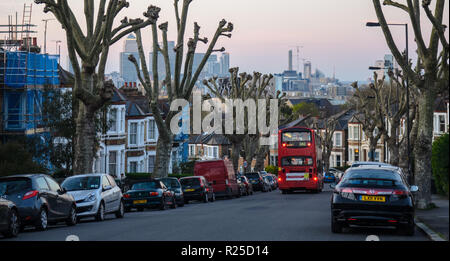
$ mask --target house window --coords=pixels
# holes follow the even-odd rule
[[[155,132],[156,134],[155,129],[156,131],[155,125],[156,127],[155,123],[155,119],[154,121],[153,119],[149,121],[148,135],[148,139],[153,140],[155,139]]]
[[[129,171],[131,173],[137,173],[137,167],[138,163],[134,161],[132,162],[130,162],[130,166]]]
[[[130,123],[130,142],[129,140],[130,145],[137,145],[137,140],[138,124],[136,123]]]
[[[355,161],[359,161],[359,149],[355,149],[354,152],[354,157]]]
[[[439,115],[439,131],[440,133],[444,133],[445,131],[446,124],[445,123],[445,116],[443,115]]]
[[[336,155],[336,167],[341,167],[341,155]]]
[[[359,140],[359,127],[353,127],[353,139],[355,140]]]
[[[110,151],[109,154],[109,174],[112,176],[116,177],[117,175],[117,152],[115,151]]]
[[[380,153],[381,152],[377,151],[375,153],[375,160],[376,162],[380,162]]]
[[[194,156],[195,154],[195,145],[189,145],[189,156]]]
[[[110,124],[110,128],[109,130],[113,132],[116,132],[117,130],[117,109],[111,109],[110,112],[109,118]]]
[[[155,157],[154,155],[150,155],[148,159],[148,171],[149,173],[153,173],[154,171],[155,161]]]
[[[334,146],[338,147],[342,146],[342,133],[338,132],[336,134],[335,132],[335,137],[334,142],[335,142]]]
[[[218,147],[214,147],[213,150],[213,156],[214,158],[218,158]]]

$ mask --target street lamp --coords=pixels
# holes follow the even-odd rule
[[[411,170],[411,166],[412,166],[411,162],[410,135],[410,119],[409,114],[410,110],[409,95],[409,85],[408,74],[409,73],[405,72],[406,87],[407,109],[407,143],[408,165],[408,175],[410,179],[409,181],[411,185],[414,180],[413,174]],[[406,47],[405,45],[406,51],[405,49],[406,58],[405,56],[406,62],[406,66],[410,65],[409,64],[409,57],[408,36],[408,24],[406,23],[391,23],[390,26],[404,26],[405,28],[405,37]],[[381,27],[380,23],[376,22],[367,22],[366,25],[368,27]]]

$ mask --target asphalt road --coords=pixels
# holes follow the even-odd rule
[[[69,235],[75,235],[82,241],[248,241],[364,241],[370,235],[376,235],[382,241],[409,241],[428,240],[418,229],[414,237],[398,235],[395,230],[383,229],[352,228],[345,231],[341,234],[332,234],[330,226],[330,203],[331,191],[328,189],[320,194],[315,194],[302,192],[293,194],[282,195],[278,190],[266,193],[258,192],[251,196],[228,200],[224,199],[211,203],[193,202],[183,207],[163,211],[157,210],[149,210],[142,212],[128,212],[123,219],[116,219],[114,215],[108,215],[106,220],[102,222],[97,222],[92,219],[85,219],[74,227],[68,227],[64,225],[52,226],[46,231],[38,232],[28,228],[16,238],[11,240],[24,241],[64,241]],[[6,240],[0,237],[0,242]]]

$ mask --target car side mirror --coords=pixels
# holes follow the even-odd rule
[[[62,195],[68,192],[67,191],[65,188],[62,188],[57,191],[58,193],[58,194]]]
[[[335,189],[336,188],[336,184],[331,184],[329,185],[331,189]]]
[[[104,186],[103,189],[103,191],[107,191],[112,189],[112,187],[108,185],[109,186]]]
[[[413,185],[410,187],[410,191],[412,192],[416,192],[419,191],[419,187],[415,185]]]

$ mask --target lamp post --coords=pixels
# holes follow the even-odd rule
[[[410,110],[409,91],[409,84],[408,75],[409,74],[405,73],[406,87],[407,110],[407,116],[406,114],[407,120],[407,144],[408,166],[408,172],[409,180],[410,184],[412,184],[414,180],[414,174],[412,171],[411,166],[412,168],[411,160],[410,137],[410,118],[409,114]],[[406,41],[405,49],[406,47],[405,54],[405,63],[406,61],[405,65],[408,66],[409,65],[409,61],[408,28],[408,24],[406,23],[390,23],[389,26],[404,26],[405,28],[405,43]],[[376,22],[367,22],[366,25],[368,27],[381,27],[380,23]]]
[[[46,46],[47,27],[48,21],[54,20],[56,19],[44,19],[42,20],[45,24],[44,33],[44,54],[46,54],[47,53]]]

